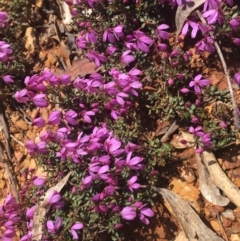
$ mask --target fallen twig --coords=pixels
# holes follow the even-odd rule
[[[179,127],[179,124],[178,126],[177,121],[174,121],[171,125],[167,131],[161,139],[162,144],[163,143],[167,141],[170,135],[174,133]]]
[[[0,162],[2,162],[6,171],[8,175],[10,184],[13,192],[13,196],[16,198],[17,204],[19,201],[18,194],[16,185],[10,168],[7,161],[4,160],[4,156],[3,149],[4,146],[1,141],[0,144]]]
[[[214,44],[215,47],[219,57],[225,74],[227,79],[229,90],[231,96],[233,108],[234,124],[236,128],[240,129],[240,123],[239,118],[238,109],[234,95],[234,94],[230,78],[228,71],[227,66],[225,61],[221,50],[218,44],[215,40],[213,33],[210,30],[210,33],[209,33],[213,40]],[[199,10],[196,11],[196,12],[199,18],[203,24],[207,25],[207,24],[205,20],[202,16]]]
[[[201,155],[202,160],[208,170],[213,183],[219,188],[223,191],[223,192],[231,201],[233,203],[238,207],[240,207],[240,191],[234,184],[227,176],[224,172],[220,166],[213,153],[207,151],[203,151]],[[199,153],[195,155],[199,156]]]

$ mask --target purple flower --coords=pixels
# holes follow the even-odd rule
[[[211,147],[213,143],[212,142],[211,137],[209,133],[201,133],[200,137],[200,141],[204,147],[209,148]]]
[[[48,120],[49,124],[54,125],[58,125],[61,121],[62,112],[57,110],[56,111],[52,111],[49,116]]]
[[[85,177],[82,181],[80,188],[81,190],[85,190],[83,189],[90,187],[92,183],[92,176],[89,176]]]
[[[162,24],[158,26],[157,29],[157,33],[159,38],[162,39],[169,39],[170,35],[169,33],[164,30],[169,28],[170,27],[166,24]]]
[[[123,209],[120,214],[121,214],[122,218],[126,220],[132,220],[136,218],[136,208],[129,206],[128,206],[124,208]]]
[[[113,56],[114,54],[117,50],[117,48],[113,46],[109,46],[106,51],[108,55]]]
[[[225,2],[230,6],[233,6],[234,5],[234,1],[232,0],[222,0]]]
[[[200,94],[201,94],[201,88],[203,88],[209,85],[210,83],[211,82],[207,79],[201,79],[202,77],[202,75],[197,75],[194,79],[194,80],[189,83],[189,87],[194,87],[194,89],[195,93]]]
[[[96,51],[90,50],[87,55],[87,56],[90,61],[94,61],[97,67],[101,66],[100,65],[100,62],[107,62],[107,58],[102,54],[100,54],[100,53]]]
[[[116,39],[118,39],[124,36],[123,32],[122,29],[123,31],[123,26],[121,25],[119,25],[113,28],[110,28],[104,31],[103,37],[103,41],[106,42],[107,40],[111,43],[114,44]]]
[[[143,161],[143,158],[141,157],[136,156],[136,157],[131,158],[133,153],[131,152],[129,152],[126,159],[126,164],[130,169],[135,170],[141,170],[143,168],[143,164],[139,164]]]
[[[146,53],[150,52],[149,51],[149,47],[152,43],[153,45],[153,40],[140,30],[137,30],[133,32],[133,35],[129,35],[128,34],[127,39],[129,42],[126,43],[126,45],[128,49],[135,48],[136,50],[140,50]]]
[[[76,231],[77,230],[83,229],[84,227],[83,223],[77,222],[75,224],[71,226],[71,232],[73,236],[73,239],[78,240],[78,235]]]
[[[203,134],[202,127],[200,126],[198,126],[195,128],[191,126],[190,128],[189,126],[189,132],[194,135],[199,137],[200,136]]]
[[[182,35],[186,36],[185,35],[187,34],[189,26],[193,27],[192,28],[191,37],[194,38],[195,38],[199,29],[200,29],[200,30],[204,36],[205,32],[206,34],[206,27],[201,23],[197,23],[189,20],[188,19],[183,27],[182,31]]]
[[[30,99],[27,97],[28,91],[27,89],[22,89],[24,90],[18,91],[16,92],[14,96],[17,101],[21,103],[25,103]]]
[[[40,187],[44,186],[46,182],[45,178],[41,177],[36,177],[38,178],[34,179],[33,184],[36,186]]]
[[[187,88],[183,88],[179,91],[184,94],[185,94],[189,92],[190,90]]]
[[[62,201],[61,200],[62,197],[61,196],[57,191],[53,190],[52,191],[49,196],[48,199],[48,203],[58,209],[60,209],[64,206],[64,202]]]
[[[130,178],[127,183],[128,183],[128,186],[131,192],[133,192],[133,189],[139,189],[141,185],[138,183],[136,183],[136,182],[138,178],[137,176],[134,176]]]
[[[48,105],[48,103],[46,99],[46,94],[37,94],[33,99],[34,104],[39,107],[47,107]]]
[[[45,124],[45,120],[41,117],[37,118],[35,118],[32,123],[34,125],[38,127],[43,127]]]
[[[220,127],[225,128],[227,127],[227,125],[224,121],[220,121],[220,125],[219,123]]]
[[[3,79],[6,84],[9,84],[14,83],[14,78],[13,80],[14,77],[10,75],[5,75],[4,74]]]
[[[152,209],[145,207],[146,205],[141,206],[139,209],[138,207],[139,213],[138,215],[140,219],[144,224],[148,225],[149,223],[149,221],[147,217],[153,217],[155,215],[153,211],[152,210]]]
[[[220,1],[218,0],[205,0],[203,12],[204,11],[205,13],[207,9],[211,10],[212,9],[218,9],[216,8],[220,7]]]
[[[74,125],[78,125],[78,121],[76,121],[76,119],[78,116],[78,115],[74,110],[70,110],[65,113],[65,118],[69,124]]]
[[[121,57],[121,62],[126,65],[128,65],[132,62],[135,61],[135,57],[132,55],[127,55],[132,52],[130,51],[132,50],[127,50],[126,52],[125,50]]]
[[[93,122],[92,121],[90,117],[91,116],[95,116],[95,112],[93,111],[89,111],[83,110],[81,113],[82,116],[84,120],[84,122],[89,123]]]
[[[80,35],[81,36],[78,36],[76,40],[76,45],[77,43],[78,48],[83,49],[87,48],[86,47],[87,42],[85,38],[86,37],[84,37]]]
[[[207,37],[203,39],[197,43],[196,44],[195,46],[196,50],[197,53],[201,53],[205,51],[207,51],[211,53],[213,53],[215,50],[213,39],[211,37]]]
[[[67,74],[62,74],[64,75],[61,75],[60,79],[62,84],[65,85],[72,83],[71,82],[71,76]]]
[[[35,209],[35,205],[33,206],[32,207],[27,209],[26,213],[26,217],[29,219],[32,219],[34,215]]]
[[[229,26],[230,24],[231,29],[236,30],[237,30],[238,26],[239,28],[240,22],[240,18],[238,17],[236,18],[235,18],[229,21]]]
[[[218,19],[219,15],[219,11],[215,9],[210,9],[212,10],[207,11],[202,14],[203,17],[207,19],[208,24],[212,24],[216,23],[216,22]]]
[[[233,79],[235,83],[240,84],[240,71],[234,75]]]
[[[2,28],[6,26],[7,24],[7,22],[8,16],[6,12],[0,11],[0,28]]]
[[[86,34],[85,39],[86,37],[87,42],[90,43],[96,44],[97,42],[97,33],[93,30],[89,30]]]
[[[233,43],[238,46],[240,46],[240,38],[233,38]]]
[[[48,219],[47,224],[48,232],[54,234],[55,234],[57,233],[59,229],[62,224],[62,219],[59,217],[57,218],[55,224],[53,221],[49,220]]]

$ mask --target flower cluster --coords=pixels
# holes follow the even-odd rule
[[[197,140],[198,148],[196,150],[197,153],[201,153],[204,149],[208,149],[212,147],[213,143],[211,139],[211,137],[210,133],[206,133],[202,130],[202,126],[198,126],[195,128],[191,126],[189,129],[189,132],[194,135]]]
[[[19,205],[16,201],[15,197],[14,197],[11,195],[7,195],[7,197],[6,197],[3,205],[0,205],[0,215],[1,219],[0,224],[1,229],[0,234],[0,238],[3,240],[12,240],[16,235],[17,230],[16,229],[16,224],[20,221],[19,212]]]

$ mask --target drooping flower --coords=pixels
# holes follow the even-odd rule
[[[64,206],[64,202],[60,199],[62,199],[62,197],[57,191],[53,190],[50,194],[48,198],[48,203],[58,209],[60,209]]]
[[[46,98],[46,94],[37,94],[33,99],[34,104],[39,107],[47,107],[48,105],[47,99]]]
[[[133,55],[129,55],[131,52],[131,50],[126,50],[128,51],[124,51],[120,59],[121,59],[121,62],[126,65],[129,65],[130,63],[135,61],[135,57]]]
[[[3,79],[6,84],[10,84],[14,83],[14,78],[13,80],[14,77],[10,75],[5,75],[4,74]]]
[[[1,28],[5,27],[8,23],[7,18],[8,20],[8,16],[7,12],[0,11],[0,28]]]
[[[219,17],[219,10],[215,9],[210,9],[212,10],[207,11],[202,14],[203,17],[207,19],[208,24],[212,24],[216,23]]]
[[[127,220],[131,220],[135,219],[137,215],[136,212],[136,208],[134,207],[128,206],[124,208],[123,208],[121,212],[121,215],[123,219]]]
[[[158,26],[157,29],[157,33],[159,38],[162,39],[169,39],[170,35],[169,33],[164,30],[169,28],[169,25],[165,24],[162,24]]]
[[[53,111],[52,111],[49,116],[48,120],[49,124],[54,125],[58,125],[61,121],[62,112],[57,110]]]
[[[88,43],[96,44],[97,42],[97,35],[96,31],[95,31],[91,29],[92,30],[90,30],[86,33],[85,37]]]
[[[233,38],[233,43],[238,46],[240,46],[240,38]]]
[[[22,89],[24,90],[17,91],[14,96],[16,100],[20,103],[24,103],[28,102],[29,99],[27,95],[28,94],[28,90],[26,89]]]
[[[201,23],[197,23],[193,21],[187,20],[185,24],[182,29],[182,36],[183,34],[185,36],[187,33],[190,25],[192,29],[191,33],[191,37],[194,38],[196,37],[198,30],[200,30],[203,36],[206,32],[206,27]]]
[[[52,220],[48,220],[47,223],[48,232],[54,234],[56,234],[59,230],[59,229],[62,224],[62,219],[59,217],[58,217],[55,222],[55,224]]]
[[[37,118],[35,118],[32,123],[34,125],[38,127],[43,127],[45,124],[45,120],[41,117]]]
[[[195,48],[196,48],[196,52],[200,54],[204,52],[205,51],[209,51],[207,52],[213,53],[215,50],[214,42],[212,38],[210,37],[206,37],[204,38],[200,41],[196,43]]]
[[[130,178],[127,183],[128,183],[128,186],[131,192],[133,192],[133,189],[139,189],[141,185],[138,183],[136,183],[136,182],[138,178],[137,176],[134,176]]]
[[[143,223],[147,225],[149,224],[149,220],[148,217],[153,217],[155,215],[151,208],[146,207],[146,205],[142,205],[142,206],[138,208],[139,212],[138,215],[140,219]]]
[[[235,83],[240,84],[240,71],[234,75],[233,79]]]
[[[78,235],[76,230],[80,230],[84,228],[84,227],[83,223],[79,222],[76,222],[75,224],[71,226],[71,231],[73,238],[73,239],[78,240]]]
[[[94,61],[96,65],[97,66],[99,67],[100,66],[100,62],[105,62],[103,63],[107,62],[107,58],[102,54],[100,54],[100,53],[96,51],[90,50],[87,55],[87,56],[90,61]]]
[[[75,119],[79,116],[78,115],[74,110],[70,110],[65,113],[65,118],[69,124],[74,125],[78,125],[78,121]]]
[[[44,186],[46,182],[45,178],[41,177],[38,177],[34,179],[33,184],[36,186],[40,187]]]
[[[32,219],[34,215],[35,209],[35,205],[33,206],[32,207],[27,209],[26,213],[26,217],[29,219]]]

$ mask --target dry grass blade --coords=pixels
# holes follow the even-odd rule
[[[189,15],[197,8],[205,2],[205,0],[195,0],[191,2],[190,2],[185,5],[181,6],[178,7],[175,17],[175,22],[177,30],[176,31],[176,35],[179,35],[184,24],[184,23]]]
[[[153,189],[154,189],[160,193],[167,201],[176,215],[189,241],[193,241],[197,239],[199,241],[204,241],[208,240],[215,241],[224,241],[224,240],[207,227],[201,220],[197,214],[188,203],[181,198],[176,194],[169,190],[162,188],[157,188],[153,187]]]
[[[61,190],[65,185],[69,178],[71,174],[71,172],[70,172],[59,182],[54,186],[48,189],[46,193],[41,197],[39,203],[36,204],[33,220],[33,224],[32,233],[33,241],[38,241],[42,240],[42,227],[43,223],[42,222],[45,216],[49,209],[48,202],[49,195],[50,195],[53,190],[60,192]]]

